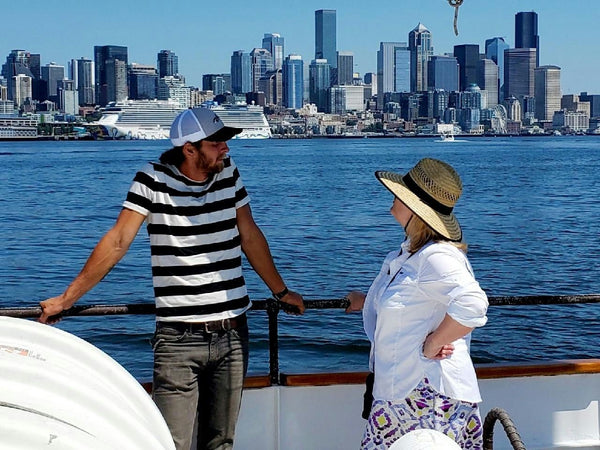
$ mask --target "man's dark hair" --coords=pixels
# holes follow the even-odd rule
[[[184,160],[183,151],[183,146],[177,146],[179,147],[174,147],[168,150],[161,154],[159,161],[163,164],[168,164],[173,166],[178,167],[182,164]]]

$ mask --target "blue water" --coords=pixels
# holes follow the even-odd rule
[[[464,180],[464,194],[455,209],[469,246],[469,256],[478,279],[488,295],[579,294],[600,293],[600,274],[597,208],[600,192],[600,137],[509,138],[476,138],[445,144],[431,139],[379,139],[232,141],[231,150],[251,197],[254,216],[269,241],[274,258],[289,287],[302,293],[307,299],[340,298],[352,289],[367,290],[386,253],[399,245],[403,232],[388,212],[393,198],[373,177],[374,170],[393,170],[403,173],[425,155],[446,160],[456,168]],[[167,141],[53,142],[0,143],[0,307],[36,306],[40,300],[59,294],[78,272],[97,241],[115,220],[135,171],[166,149]],[[489,324],[474,332],[472,354],[477,362],[493,362],[598,357],[600,304],[559,306],[501,306],[489,308]],[[281,370],[287,372],[366,370],[368,349],[359,314],[347,315],[338,310],[310,311],[302,318],[280,315]],[[152,354],[148,341],[154,328],[152,316],[67,318],[56,325],[93,343],[114,357],[139,379],[150,379]],[[153,301],[147,236],[143,228],[124,259],[80,304],[117,304]],[[266,315],[259,311],[250,313],[251,341],[250,373],[266,373],[268,369]],[[265,299],[270,293],[248,267],[246,277],[252,299]]]

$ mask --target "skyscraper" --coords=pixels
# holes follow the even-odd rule
[[[129,68],[128,72],[129,80],[129,98],[138,100],[157,99],[158,79],[158,74],[156,68],[151,66],[132,63]]]
[[[354,56],[352,52],[342,51],[337,52],[337,85],[351,85],[353,81],[353,65],[354,67],[353,58]]]
[[[485,57],[492,60],[498,67],[498,102],[501,103],[504,99],[504,53],[509,47],[501,36],[485,40]]]
[[[454,56],[456,57],[459,64],[459,91],[466,91],[469,86],[474,83],[477,84],[478,74],[477,69],[479,57],[479,44],[463,44],[454,46]]]
[[[336,54],[337,50],[336,33],[336,10],[326,10],[325,9],[315,11],[315,60],[322,59],[326,59],[332,69],[337,69],[337,59]]]
[[[35,77],[30,67],[31,63],[31,54],[24,50],[19,50],[17,49],[10,52],[6,59],[6,63],[2,67],[1,75],[6,79],[7,85],[7,94],[9,100],[16,100],[13,96],[15,93],[15,84],[16,80],[12,77],[19,75],[25,75],[29,77],[33,80]],[[32,90],[31,81],[25,81],[19,80],[19,84],[28,83],[28,87],[19,86],[19,93],[25,92],[29,88],[29,98],[32,95],[31,90]],[[39,77],[39,54],[38,56],[38,79]]]
[[[561,110],[561,99],[562,97],[560,83],[560,67],[552,65],[546,65],[535,68],[535,87],[534,91],[535,101],[535,110],[537,119],[544,121],[552,121],[555,112]]]
[[[267,49],[271,54],[273,62],[273,69],[282,69],[283,65],[284,45],[284,38],[280,35],[276,33],[265,33],[262,42],[262,48]]]
[[[300,109],[303,105],[304,87],[304,65],[301,55],[291,54],[285,58],[283,69],[283,101],[286,108]]]
[[[252,91],[252,63],[250,54],[245,52],[242,49],[237,51],[234,51],[231,57],[231,82],[232,92],[235,94],[245,94]]]
[[[440,56],[436,55],[431,57],[429,64],[428,75],[428,89],[443,90],[447,92],[458,91],[459,87],[459,68],[457,60],[455,57],[445,56]]]
[[[384,94],[391,92],[410,92],[410,51],[405,42],[380,42],[380,48],[377,54],[377,109],[383,109],[384,103]]]
[[[178,58],[175,53],[169,50],[161,50],[157,55],[157,59],[158,77],[162,78],[166,76],[174,76],[179,73],[178,62]]]
[[[416,28],[409,33],[409,38],[408,45],[410,52],[410,88],[411,92],[416,92],[427,91],[428,85],[428,62],[433,54],[432,39],[431,33],[423,24],[419,23]]]
[[[128,55],[127,47],[121,46],[107,45],[109,46],[94,46],[96,104],[103,106],[112,101],[122,101],[126,99],[128,95],[127,76]]]
[[[536,67],[539,66],[539,46],[538,23],[538,14],[532,11],[533,12],[520,12],[515,15],[515,48],[536,48]]]
[[[45,98],[58,104],[59,104],[58,91],[58,81],[65,79],[65,68],[53,62],[41,67],[41,77],[46,83],[47,93]]]
[[[269,51],[263,48],[254,48],[250,54],[251,58],[252,72],[252,92],[259,92],[259,81],[268,71],[273,70],[273,62],[271,54]]]
[[[505,50],[505,98],[513,97],[517,98],[523,107],[525,97],[534,97],[534,70],[536,66],[536,52],[535,48],[515,48]]]
[[[72,60],[71,64],[72,72],[71,76],[75,83],[76,88],[78,92],[78,101],[80,106],[89,105],[93,105],[95,102],[95,92],[94,63],[89,59],[83,57],[76,60]]]
[[[331,85],[330,65],[326,59],[314,59],[309,66],[309,101],[317,106],[317,110],[321,112],[328,112],[329,108],[328,91]]]
[[[482,90],[487,91],[487,108],[492,108],[498,104],[498,66],[490,59],[485,58],[478,61],[478,85]]]

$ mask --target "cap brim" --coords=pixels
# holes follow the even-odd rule
[[[243,129],[239,128],[229,127],[225,126],[219,130],[208,137],[204,138],[204,140],[214,142],[224,142],[229,140],[243,131]]]
[[[402,179],[402,175],[396,173],[383,171],[377,171],[375,175],[377,179],[415,214],[435,231],[446,238],[452,241],[462,241],[462,231],[457,219],[453,213],[447,215],[439,213],[426,204],[414,193],[406,186]]]

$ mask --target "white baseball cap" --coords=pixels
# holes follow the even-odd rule
[[[181,112],[174,120],[171,126],[170,133],[170,137],[172,144],[176,147],[182,146],[187,142],[196,142],[201,140],[205,140],[223,142],[242,132],[243,129],[225,126],[221,120],[211,109],[205,108],[192,108]]]

